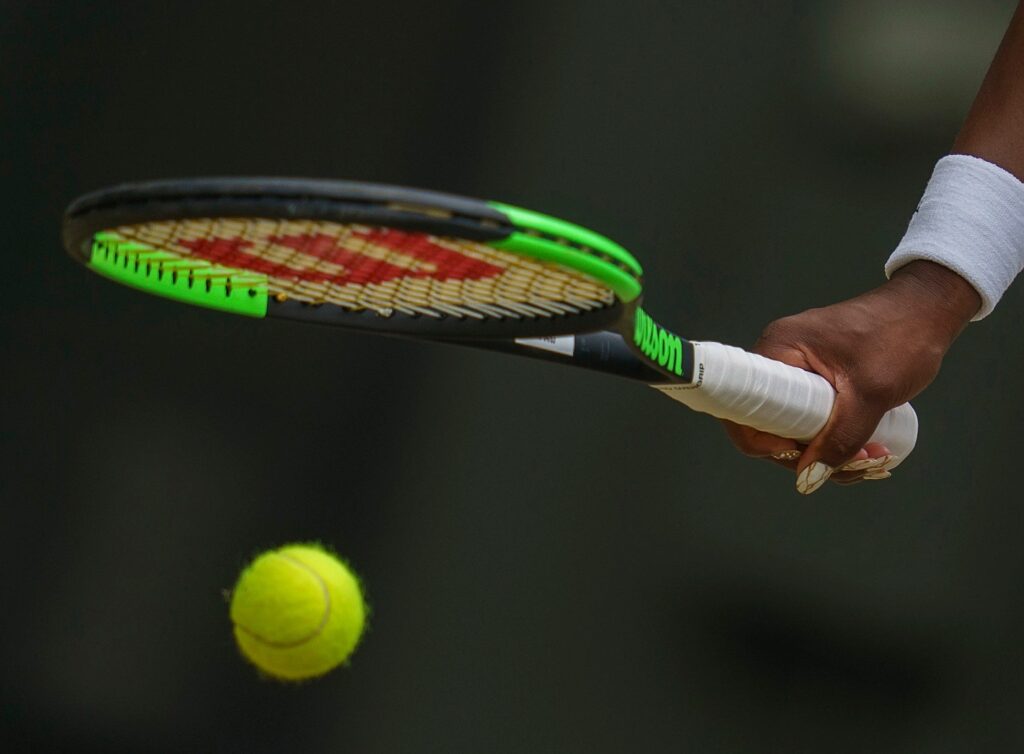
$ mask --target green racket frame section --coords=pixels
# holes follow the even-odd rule
[[[216,265],[201,259],[179,255],[122,238],[112,231],[102,231],[93,236],[88,266],[101,275],[146,292],[193,305],[254,317],[266,317],[268,304],[268,283],[265,275]],[[640,277],[642,270],[635,258],[613,241],[585,228],[539,213],[495,202],[487,202],[490,206],[507,216],[513,231],[503,238],[484,241],[487,245],[507,252],[562,266],[587,275],[609,287],[623,303],[636,301],[642,292]]]
[[[180,256],[166,251],[155,250],[143,244],[127,241],[110,232],[95,233],[88,266],[98,273],[118,282],[143,291],[185,303],[253,317],[264,317],[267,311],[268,291],[266,277],[236,269],[217,266],[204,260]]]
[[[626,304],[640,297],[642,290],[640,279],[642,269],[636,259],[623,248],[609,239],[583,227],[532,211],[496,202],[488,202],[491,206],[505,214],[517,230],[504,239],[488,243],[494,247],[543,261],[558,264],[588,275],[608,286]],[[569,242],[571,246],[560,242],[561,238]],[[581,250],[590,249],[594,254]]]

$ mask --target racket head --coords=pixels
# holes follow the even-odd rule
[[[642,294],[642,269],[633,257],[614,242],[582,227],[521,208],[430,191],[358,182],[275,178],[197,178],[125,184],[87,194],[70,204],[64,218],[64,244],[71,255],[98,273],[144,291],[187,303],[258,317],[283,317],[388,333],[445,339],[530,337],[607,329],[628,321]]]

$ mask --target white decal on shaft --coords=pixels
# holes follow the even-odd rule
[[[551,336],[539,338],[518,338],[514,341],[521,345],[548,351],[568,356],[574,356],[575,336],[568,336]]]

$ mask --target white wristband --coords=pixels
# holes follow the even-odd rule
[[[1013,175],[992,163],[968,155],[949,155],[939,160],[906,233],[884,267],[889,277],[895,270],[916,259],[933,261],[956,272],[977,290],[983,304],[972,321],[980,320],[991,312],[1018,273],[1024,268],[1024,184]]]

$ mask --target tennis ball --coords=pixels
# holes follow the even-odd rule
[[[356,647],[364,627],[366,611],[358,580],[339,559],[316,544],[291,544],[259,555],[241,574],[231,597],[230,612],[236,642],[243,655],[266,674],[282,680],[300,680],[325,674],[346,660]]]

